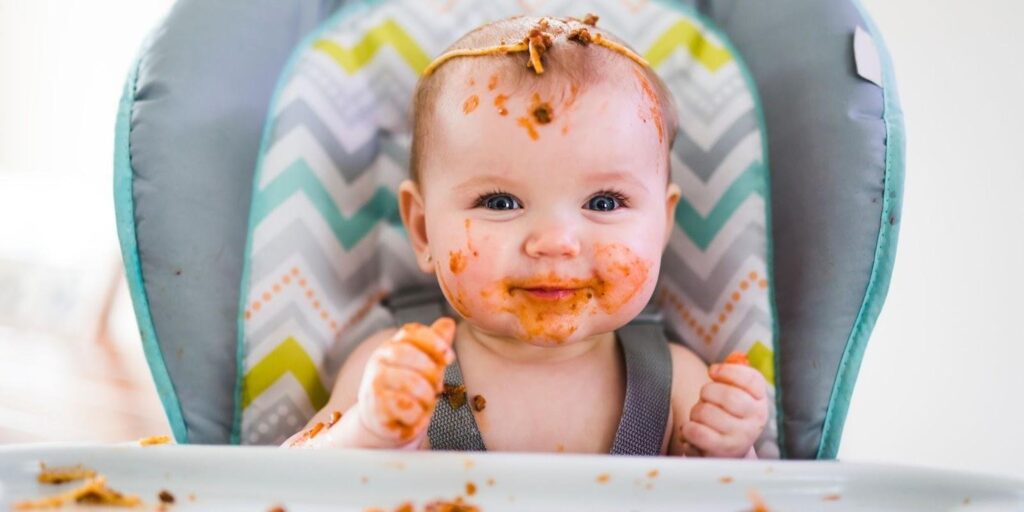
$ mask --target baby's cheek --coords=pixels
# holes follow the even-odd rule
[[[612,244],[596,244],[595,249],[595,269],[598,279],[597,301],[602,310],[612,315],[632,300],[647,284],[652,264],[622,244],[614,243]]]
[[[474,313],[482,308],[480,291],[486,284],[495,278],[490,273],[495,266],[484,262],[494,262],[500,248],[491,247],[491,237],[485,234],[479,235],[471,232],[472,225],[470,219],[464,221],[465,237],[461,244],[452,244],[456,248],[448,251],[447,261],[441,262],[442,268],[438,269],[439,284],[455,310],[465,318],[472,318]]]

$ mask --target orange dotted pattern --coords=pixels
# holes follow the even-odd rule
[[[379,302],[386,294],[380,290],[372,294],[344,324],[340,324],[327,310],[320,301],[317,295],[298,267],[293,267],[270,286],[270,289],[258,294],[258,299],[252,301],[244,313],[245,319],[249,320],[262,309],[264,305],[278,296],[290,286],[298,286],[303,292],[302,294],[319,317],[324,322],[336,333],[349,328],[363,318],[369,312],[373,305]]]
[[[722,327],[729,318],[744,293],[751,290],[756,285],[758,289],[767,289],[767,279],[761,276],[755,271],[751,271],[740,282],[736,290],[732,292],[715,319],[710,325],[704,325],[691,313],[691,309],[681,298],[667,290],[662,291],[660,299],[661,304],[671,306],[680,316],[685,324],[689,326],[699,339],[706,344],[711,344],[720,332]]]

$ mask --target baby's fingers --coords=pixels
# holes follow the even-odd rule
[[[697,422],[704,425],[721,434],[728,435],[738,429],[737,425],[743,420],[729,414],[717,405],[706,402],[698,402],[691,410],[689,418],[691,422]]]
[[[419,324],[406,324],[398,331],[392,339],[393,342],[411,344],[426,354],[438,365],[446,365],[454,360],[454,353],[451,348],[451,337],[454,331],[452,327],[442,319],[435,323],[440,334],[432,328]]]
[[[429,327],[449,345],[453,342],[456,325],[455,321],[449,317],[440,317]]]
[[[408,369],[419,373],[436,387],[441,385],[443,369],[429,356],[417,347],[408,343],[392,343],[383,345],[379,350],[379,360],[386,365]]]
[[[713,381],[737,387],[747,392],[755,399],[760,400],[766,396],[766,386],[764,378],[759,371],[751,367],[737,364],[714,364],[709,369],[709,376]]]
[[[758,401],[749,393],[734,386],[713,381],[705,384],[702,388],[700,394],[701,401],[717,405],[731,415],[739,418],[754,417],[759,414],[761,407]]]
[[[436,399],[436,385],[417,372],[404,368],[388,366],[382,366],[373,385],[381,390],[390,390],[409,395],[416,400],[425,408],[432,407]]]
[[[688,421],[682,427],[682,433],[687,443],[699,450],[699,453],[706,454],[710,456],[717,451],[718,447],[724,444],[724,436],[706,425],[693,421]]]

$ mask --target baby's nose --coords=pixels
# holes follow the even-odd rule
[[[578,256],[580,249],[580,244],[578,238],[571,228],[567,226],[550,225],[536,229],[526,241],[524,248],[527,255],[534,258],[549,257],[559,257],[570,258]]]

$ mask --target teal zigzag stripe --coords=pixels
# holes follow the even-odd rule
[[[339,210],[328,193],[305,160],[300,158],[291,164],[286,170],[263,189],[254,199],[255,225],[262,221],[268,214],[293,195],[300,192],[304,193],[331,228],[335,236],[345,249],[349,250],[371,231],[375,224],[382,220],[394,225],[401,225],[396,198],[392,192],[384,187],[379,187],[370,199],[348,219]]]
[[[730,186],[705,219],[684,199],[680,200],[676,212],[676,223],[701,250],[705,250],[718,232],[739,206],[752,194],[757,194],[765,198],[765,170],[762,162],[758,161],[751,164]]]

